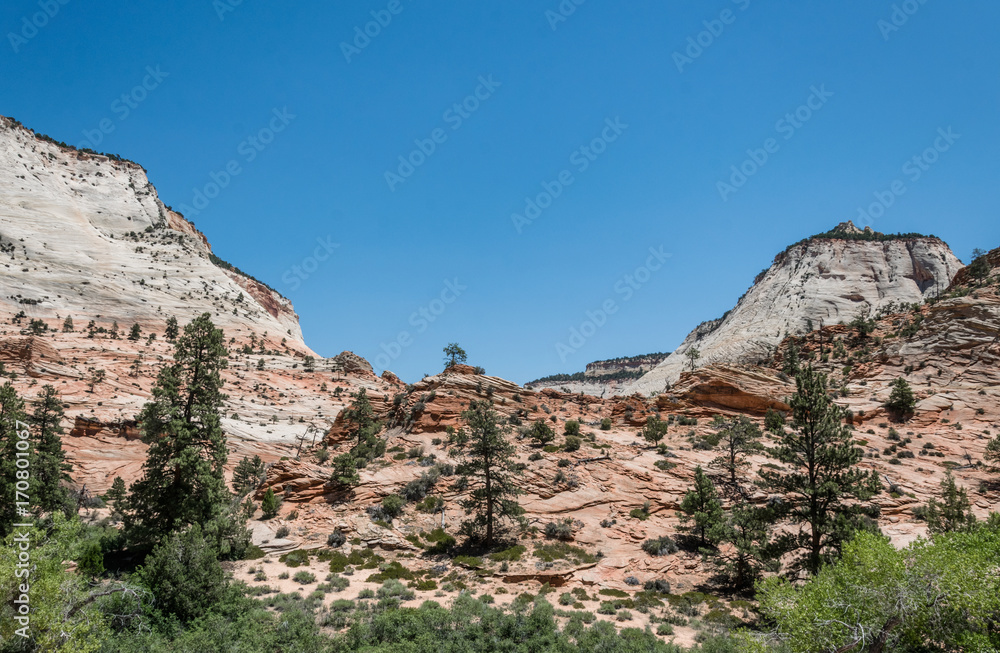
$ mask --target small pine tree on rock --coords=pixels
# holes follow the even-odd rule
[[[555,439],[555,432],[542,420],[536,420],[532,425],[528,434],[534,441],[543,446],[548,444]]]
[[[261,503],[261,508],[264,518],[269,519],[273,518],[278,514],[281,504],[281,500],[276,494],[272,488],[268,488],[263,497]]]
[[[179,336],[179,327],[177,319],[171,316],[166,322],[165,337],[168,341],[173,341]]]
[[[256,489],[265,479],[265,465],[262,459],[258,455],[254,455],[252,459],[248,457],[244,456],[234,469],[232,481],[232,486],[235,493],[241,496]]]
[[[653,415],[647,418],[646,424],[641,433],[644,439],[653,445],[657,445],[666,435],[668,431],[668,423]]]
[[[904,378],[901,377],[892,382],[890,397],[883,405],[895,418],[903,420],[913,415],[916,405],[916,400],[912,389],[909,384]]]
[[[971,508],[971,502],[965,489],[958,486],[952,473],[949,469],[941,483],[941,501],[931,497],[926,507],[925,516],[929,531],[934,534],[971,530],[975,526],[977,519]]]
[[[718,543],[722,536],[722,528],[724,524],[724,513],[715,486],[699,464],[695,469],[694,486],[685,495],[680,504],[681,511],[678,515],[683,526],[678,529],[695,535],[702,546],[709,546]]]
[[[464,349],[457,343],[450,343],[443,349],[445,356],[444,363],[446,369],[453,367],[458,364],[464,364],[467,359],[467,355]]]

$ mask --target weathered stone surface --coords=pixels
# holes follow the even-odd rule
[[[701,352],[700,364],[723,363],[755,363],[767,358],[786,335],[804,333],[821,326],[847,322],[868,311],[874,312],[892,303],[918,303],[945,290],[962,265],[944,242],[936,238],[915,238],[905,240],[875,241],[816,239],[799,244],[778,255],[770,268],[760,275],[747,293],[725,317],[698,326],[667,359],[637,382],[624,388],[622,392],[660,393],[669,384],[676,383],[687,364],[686,352],[695,347]],[[851,231],[845,223],[842,230]]]
[[[670,393],[657,397],[657,405],[668,411],[675,401],[710,411],[726,410],[758,416],[762,416],[770,409],[786,412],[791,408],[784,402],[795,390],[794,385],[783,381],[774,374],[760,368],[749,369],[723,365],[712,365],[695,371],[682,373],[680,380],[672,389]]]

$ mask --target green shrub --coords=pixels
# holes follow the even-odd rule
[[[301,549],[290,552],[279,557],[279,562],[285,563],[287,567],[295,568],[300,566],[309,564],[309,553],[306,551]]]
[[[380,567],[380,571],[368,577],[367,582],[371,582],[380,583],[391,580],[414,580],[415,576],[412,572],[397,561],[393,561]]]
[[[651,556],[658,556],[669,555],[678,551],[678,547],[671,537],[667,536],[663,536],[655,539],[650,539],[643,542],[642,549]]]
[[[402,497],[395,494],[390,494],[382,499],[381,506],[383,514],[392,520],[402,514],[405,503]]]
[[[316,578],[314,574],[310,572],[306,571],[298,571],[292,578],[296,583],[303,584],[311,584],[315,582]]]
[[[493,561],[498,562],[512,562],[519,561],[524,553],[526,552],[526,548],[521,545],[517,545],[500,552],[489,554],[489,558]]]
[[[573,521],[570,517],[565,519],[547,523],[544,530],[546,538],[568,541],[573,539]]]

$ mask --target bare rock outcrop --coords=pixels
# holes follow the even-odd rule
[[[724,363],[756,363],[769,357],[772,350],[788,335],[802,334],[825,325],[850,322],[857,316],[875,312],[892,304],[919,303],[944,291],[962,266],[946,244],[935,237],[887,237],[873,232],[868,240],[858,236],[859,230],[849,222],[830,233],[796,244],[776,257],[771,267],[759,275],[752,287],[724,317],[704,324],[693,330],[675,352],[654,369],[623,391],[650,394],[664,391],[668,384],[676,383],[688,362],[686,354],[691,348],[700,350],[699,364]]]

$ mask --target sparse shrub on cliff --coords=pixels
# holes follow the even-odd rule
[[[642,549],[651,556],[658,556],[669,555],[678,551],[678,547],[674,540],[668,536],[664,536],[654,539],[650,539],[643,542]]]
[[[609,431],[612,426],[612,420],[609,418],[603,418],[601,421],[601,425],[600,427],[602,431]]]
[[[395,518],[402,514],[405,502],[401,497],[395,494],[390,494],[382,499],[381,504],[381,511],[390,520]]]
[[[569,452],[574,452],[580,449],[581,441],[579,437],[575,436],[566,436],[563,448],[564,451]]]
[[[574,420],[570,420],[565,423],[564,428],[564,435],[580,436],[580,425],[578,421]]]
[[[650,515],[651,506],[651,502],[646,500],[641,508],[635,508],[630,511],[630,516],[637,519],[644,521],[648,519]]]
[[[569,541],[573,539],[573,522],[572,518],[566,518],[564,519],[547,523],[544,530],[545,536],[550,539],[556,539],[565,541]]]
[[[340,529],[336,529],[327,536],[327,546],[334,548],[338,548],[342,546],[346,543],[346,536]]]

